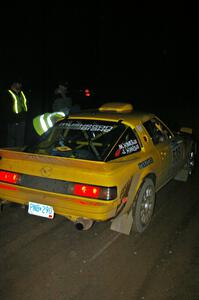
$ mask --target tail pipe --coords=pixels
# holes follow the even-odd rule
[[[76,229],[81,230],[87,230],[91,228],[94,222],[93,221],[93,220],[82,218],[78,218],[75,223],[75,225]]]

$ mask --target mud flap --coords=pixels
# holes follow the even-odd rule
[[[130,234],[133,222],[132,212],[132,208],[129,212],[122,215],[119,215],[118,217],[111,221],[112,222],[111,225],[110,229],[114,231],[128,235]]]
[[[138,173],[137,173],[132,177],[132,181],[130,187],[128,191],[128,200],[125,207],[124,206],[124,211],[122,210],[120,214],[114,219],[111,221],[112,223],[110,227],[111,230],[128,235],[130,234],[133,223],[133,211],[132,213],[133,205],[133,201],[135,198],[137,193],[137,189],[136,188],[138,184],[140,178],[140,174]]]
[[[3,206],[7,204],[7,205],[11,203],[10,202],[6,200],[0,200],[0,213],[4,212],[3,211]]]
[[[174,179],[178,181],[186,182],[188,179],[189,173],[187,169],[183,168],[183,169],[179,171],[177,175],[176,175]]]

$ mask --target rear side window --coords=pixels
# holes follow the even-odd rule
[[[155,145],[166,141],[172,137],[172,135],[170,131],[168,129],[159,119],[154,118],[148,121],[143,124],[146,129],[151,137],[153,142]]]

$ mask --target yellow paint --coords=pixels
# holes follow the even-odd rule
[[[139,114],[129,113],[133,108],[131,104],[126,104],[123,106],[121,104],[109,104],[105,105],[100,108],[101,114],[99,115],[84,113],[86,114],[76,115],[68,119],[95,119],[113,121],[118,121],[122,119],[125,124],[135,130],[141,141],[141,151],[124,156],[108,162],[93,161],[89,161],[77,159],[26,153],[0,149],[0,169],[18,173],[49,178],[54,179],[108,187],[117,186],[117,198],[111,201],[105,201],[75,196],[59,194],[46,191],[41,191],[20,186],[16,186],[17,190],[5,189],[5,185],[10,186],[11,185],[0,182],[0,199],[27,205],[29,201],[45,204],[53,206],[55,213],[62,215],[73,221],[80,217],[87,218],[98,221],[105,221],[115,216],[118,208],[122,201],[127,202],[125,206],[124,213],[131,207],[137,192],[145,177],[152,175],[155,181],[155,187],[157,191],[162,186],[176,175],[171,172],[172,154],[168,152],[167,145],[163,144],[155,146],[142,124],[154,115],[148,114]],[[139,167],[141,162],[151,158],[153,162],[147,166],[142,168]],[[113,109],[119,113],[112,113]],[[166,153],[163,158],[161,153]],[[130,177],[132,181],[129,185]]]

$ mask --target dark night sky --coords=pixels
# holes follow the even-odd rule
[[[141,1],[131,1],[128,6],[125,2],[108,4],[104,1],[79,3],[74,1],[63,4],[58,2],[50,6],[31,4],[27,3],[20,7],[16,5],[1,9],[1,28],[4,28],[1,38],[1,81],[4,85],[10,79],[10,75],[14,76],[20,73],[27,83],[40,91],[43,98],[47,97],[48,93],[57,80],[64,77],[78,84],[89,82],[97,86],[98,92],[104,99],[135,99],[144,105],[150,103],[156,104],[160,100],[166,102],[187,105],[187,99],[193,103],[197,97],[198,69],[198,26],[196,7],[182,1],[175,5],[165,1],[158,5],[149,3],[145,4]]]

